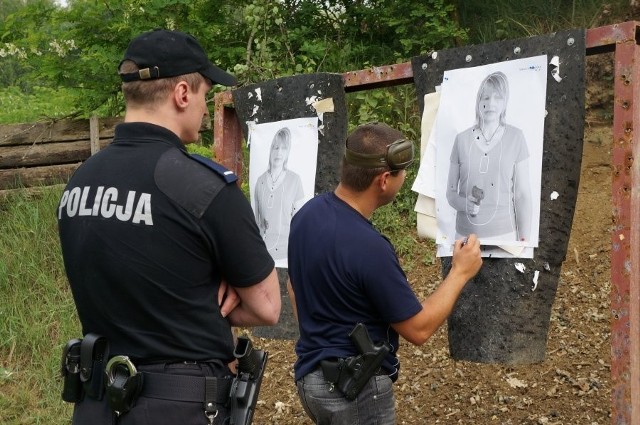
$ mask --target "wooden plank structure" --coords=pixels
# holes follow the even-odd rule
[[[0,190],[65,183],[82,162],[109,144],[113,140],[115,126],[123,121],[122,117],[99,118],[95,115],[89,119],[56,120],[25,124],[0,125]],[[199,134],[210,133],[212,124],[208,120],[204,120]]]
[[[68,178],[82,162],[101,147],[105,146],[113,140],[114,127],[123,118],[113,118],[101,119],[94,118],[90,120],[65,120],[0,126],[0,190],[21,187],[28,187],[66,182]]]
[[[586,55],[593,55],[614,52],[614,111],[612,157],[613,174],[612,179],[611,282],[611,353],[612,423],[618,425],[640,424],[640,161],[635,161],[640,155],[640,22],[632,21],[618,24],[587,30]],[[214,134],[214,151],[217,159],[240,176],[242,171],[242,131],[233,107],[231,91],[215,94]],[[352,92],[413,83],[413,75],[411,62],[343,73],[345,92]]]

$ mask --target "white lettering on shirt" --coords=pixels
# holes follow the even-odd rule
[[[87,198],[89,194],[90,188],[89,186],[85,186],[83,189],[81,198],[80,203],[79,216],[87,216],[91,215],[92,210],[86,207]]]
[[[111,187],[98,186],[94,192],[88,185],[82,188],[77,187],[63,192],[58,208],[58,220],[65,214],[68,218],[90,216],[110,219],[114,218],[123,222],[130,222],[137,224],[153,225],[151,194],[147,193],[139,193],[135,191],[129,191],[122,198],[117,188]]]
[[[148,225],[153,225],[153,221],[151,211],[151,195],[146,193],[142,193],[138,201],[132,222],[137,224],[143,221]]]
[[[101,201],[103,192],[104,190],[104,186],[100,186],[97,188],[97,192],[94,201],[92,211],[92,216],[98,216]]]
[[[107,218],[111,218],[115,212],[115,202],[118,196],[118,192],[116,188],[110,187],[105,192],[103,199],[102,199],[100,212],[102,217]],[[114,204],[110,203],[112,197]]]

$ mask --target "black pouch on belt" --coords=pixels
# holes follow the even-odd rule
[[[104,393],[104,377],[105,363],[108,357],[108,343],[105,337],[97,334],[88,333],[82,341],[80,349],[80,378],[86,395],[97,400],[102,400]]]
[[[67,402],[74,403],[81,401],[83,396],[83,392],[82,383],[80,379],[80,353],[81,339],[70,339],[63,349],[60,372],[63,379],[62,399]]]
[[[108,404],[115,413],[120,416],[131,410],[135,405],[137,399],[143,387],[143,374],[138,372],[136,368],[128,357],[120,355],[112,358],[108,363],[105,370],[106,384],[106,392]]]

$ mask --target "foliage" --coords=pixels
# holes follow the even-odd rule
[[[383,122],[403,132],[405,136],[415,141],[419,138],[420,114],[417,103],[414,86],[400,86],[383,89],[375,89],[364,92],[351,93],[347,95],[347,104],[350,117],[350,130],[361,124],[369,122]]]
[[[45,0],[30,3],[9,16],[0,28],[4,45],[5,56],[18,59],[27,72],[20,81],[37,81],[44,86],[74,88],[76,96],[74,104],[82,115],[87,116],[104,106],[108,115],[117,115],[122,109],[119,80],[115,70],[130,39],[139,33],[159,27],[181,30],[195,34],[208,49],[212,57],[225,56],[217,54],[220,49],[212,46],[211,34],[223,33],[223,24],[218,17],[227,15],[223,13],[211,14],[211,10],[221,11],[231,8],[223,2],[216,2],[215,7],[208,0],[157,0],[152,2],[115,0],[107,2],[91,0],[76,0],[69,3],[69,8],[62,8]],[[14,54],[6,54],[11,46]]]
[[[64,88],[55,89],[48,87],[34,86],[30,88],[29,93],[26,93],[16,86],[10,86],[6,88],[0,88],[0,124],[21,123],[33,122],[46,118],[62,118],[71,115],[74,111],[73,105],[74,94],[72,89]]]
[[[234,71],[242,84],[302,73],[321,72],[342,72],[408,60],[412,56],[465,43],[469,34],[473,43],[533,35],[574,27],[589,27],[606,22],[607,13],[628,5],[628,0],[613,0],[605,3],[601,0],[540,0],[524,3],[501,0],[490,2],[483,0],[410,0],[399,2],[392,0],[157,0],[150,1],[134,0],[70,0],[68,7],[61,7],[52,0],[0,0],[0,83],[2,87],[17,86],[29,97],[34,87],[67,88],[73,97],[64,109],[85,117],[97,113],[101,115],[118,115],[123,108],[116,68],[129,40],[139,33],[159,27],[180,30],[194,34],[220,66]],[[368,93],[361,93],[359,99],[370,101]]]
[[[213,157],[213,153],[211,147],[208,147],[204,145],[195,143],[191,143],[186,145],[187,151],[192,154],[197,154],[202,156],[206,158],[212,159]]]
[[[622,16],[622,11],[629,9],[629,0],[612,0],[608,1],[598,0],[542,0],[523,3],[506,0],[457,0],[457,8],[461,27],[470,28],[469,38],[472,43],[480,43],[540,35],[573,28],[588,28],[616,23],[612,18]]]
[[[361,1],[273,0],[155,0],[150,2],[139,0],[115,0],[107,2],[92,0],[72,0],[66,8],[58,7],[50,0],[29,1],[23,6],[16,0],[12,11],[0,25],[0,61],[7,65],[0,78],[12,84],[73,88],[76,94],[73,104],[81,115],[88,116],[103,107],[106,114],[116,115],[123,109],[116,69],[129,40],[139,33],[158,27],[181,30],[192,34],[201,41],[206,51],[224,68],[233,69],[243,83],[265,80],[298,73],[322,72],[343,72],[349,69],[359,69],[371,63],[383,64],[391,61],[402,61],[425,50],[450,46],[465,34],[450,17],[454,7],[443,0],[411,1],[401,6],[390,0]]]

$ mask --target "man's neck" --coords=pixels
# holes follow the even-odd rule
[[[377,208],[375,199],[371,195],[368,190],[361,192],[356,192],[344,186],[340,183],[333,192],[340,199],[357,211],[368,220],[370,219],[375,209]]]
[[[180,137],[179,127],[173,124],[174,122],[161,108],[157,109],[153,109],[142,107],[128,107],[125,114],[124,122],[143,122],[157,125],[168,129]]]

